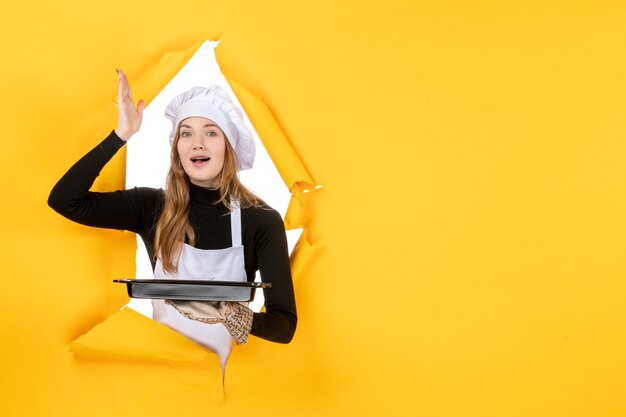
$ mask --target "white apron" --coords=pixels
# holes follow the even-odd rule
[[[216,280],[221,281],[247,281],[244,258],[244,251],[242,243],[241,212],[237,202],[231,202],[232,211],[230,215],[231,219],[231,231],[232,247],[218,250],[203,250],[184,244],[178,264],[178,272],[171,274],[164,272],[160,258],[157,258],[154,273],[154,279]],[[232,348],[232,338],[223,324],[209,324],[187,318],[162,300],[152,300],[153,310],[153,319],[161,323],[214,352],[219,356],[222,369],[224,369]]]

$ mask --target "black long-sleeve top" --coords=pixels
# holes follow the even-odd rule
[[[125,143],[113,131],[108,137],[71,167],[53,188],[48,200],[49,206],[68,219],[89,226],[132,231],[142,236],[154,270],[154,241],[156,225],[163,207],[164,190],[142,187],[103,193],[89,191],[101,170]],[[242,240],[244,247],[245,268],[248,281],[254,281],[256,270],[260,271],[261,279],[272,284],[271,288],[264,289],[265,312],[254,313],[251,334],[270,341],[282,343],[290,342],[296,329],[297,319],[295,300],[284,225],[280,214],[268,206],[241,208],[242,230]],[[218,191],[190,184],[190,210],[189,221],[196,234],[195,248],[211,250],[232,247],[229,209],[221,203],[215,204],[219,198]]]

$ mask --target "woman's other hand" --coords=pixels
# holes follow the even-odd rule
[[[144,100],[139,100],[136,108],[133,100],[130,86],[126,77],[122,70],[116,69],[119,77],[118,96],[118,126],[115,130],[115,132],[122,140],[127,141],[138,131],[141,125],[143,113],[145,105]]]

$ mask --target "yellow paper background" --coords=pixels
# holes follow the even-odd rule
[[[0,416],[120,416],[191,415],[272,415],[577,416],[625,414],[624,264],[626,213],[624,156],[626,77],[626,6],[621,2],[433,2],[253,2],[178,1],[28,2],[5,4],[1,19],[3,104],[0,111],[5,142],[0,157],[2,191],[2,359]],[[219,39],[216,58],[225,74],[265,102],[312,179],[325,187],[305,196],[308,241],[324,241],[324,249],[295,282],[300,324],[294,341],[285,347],[255,339],[232,355],[227,372],[227,396],[221,394],[215,363],[207,361],[177,365],[120,360],[81,360],[68,351],[71,342],[115,313],[126,301],[124,289],[111,284],[111,279],[133,274],[134,237],[128,233],[90,229],[68,222],[46,207],[48,190],[71,164],[115,127],[115,67],[124,68],[133,81],[149,71],[169,51],[187,51],[203,39]],[[100,175],[97,190],[123,185],[122,154]]]

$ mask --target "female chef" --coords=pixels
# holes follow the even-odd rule
[[[126,76],[118,69],[118,126],[97,146],[80,159],[59,181],[50,193],[48,204],[57,212],[73,221],[90,226],[133,231],[142,237],[151,260],[155,278],[213,279],[217,280],[254,281],[256,270],[260,271],[262,281],[271,283],[272,287],[264,290],[265,312],[254,313],[245,305],[232,302],[215,303],[153,300],[153,318],[218,354],[223,369],[232,348],[232,342],[245,343],[249,334],[278,343],[290,343],[296,328],[297,316],[284,227],[281,216],[243,186],[238,179],[238,171],[252,167],[255,155],[254,141],[244,125],[241,112],[219,86],[196,87],[175,97],[166,108],[166,117],[172,122],[171,141],[171,162],[165,189],[137,188],[102,193],[89,191],[100,171],[140,128],[144,106],[142,99],[135,105]]]

